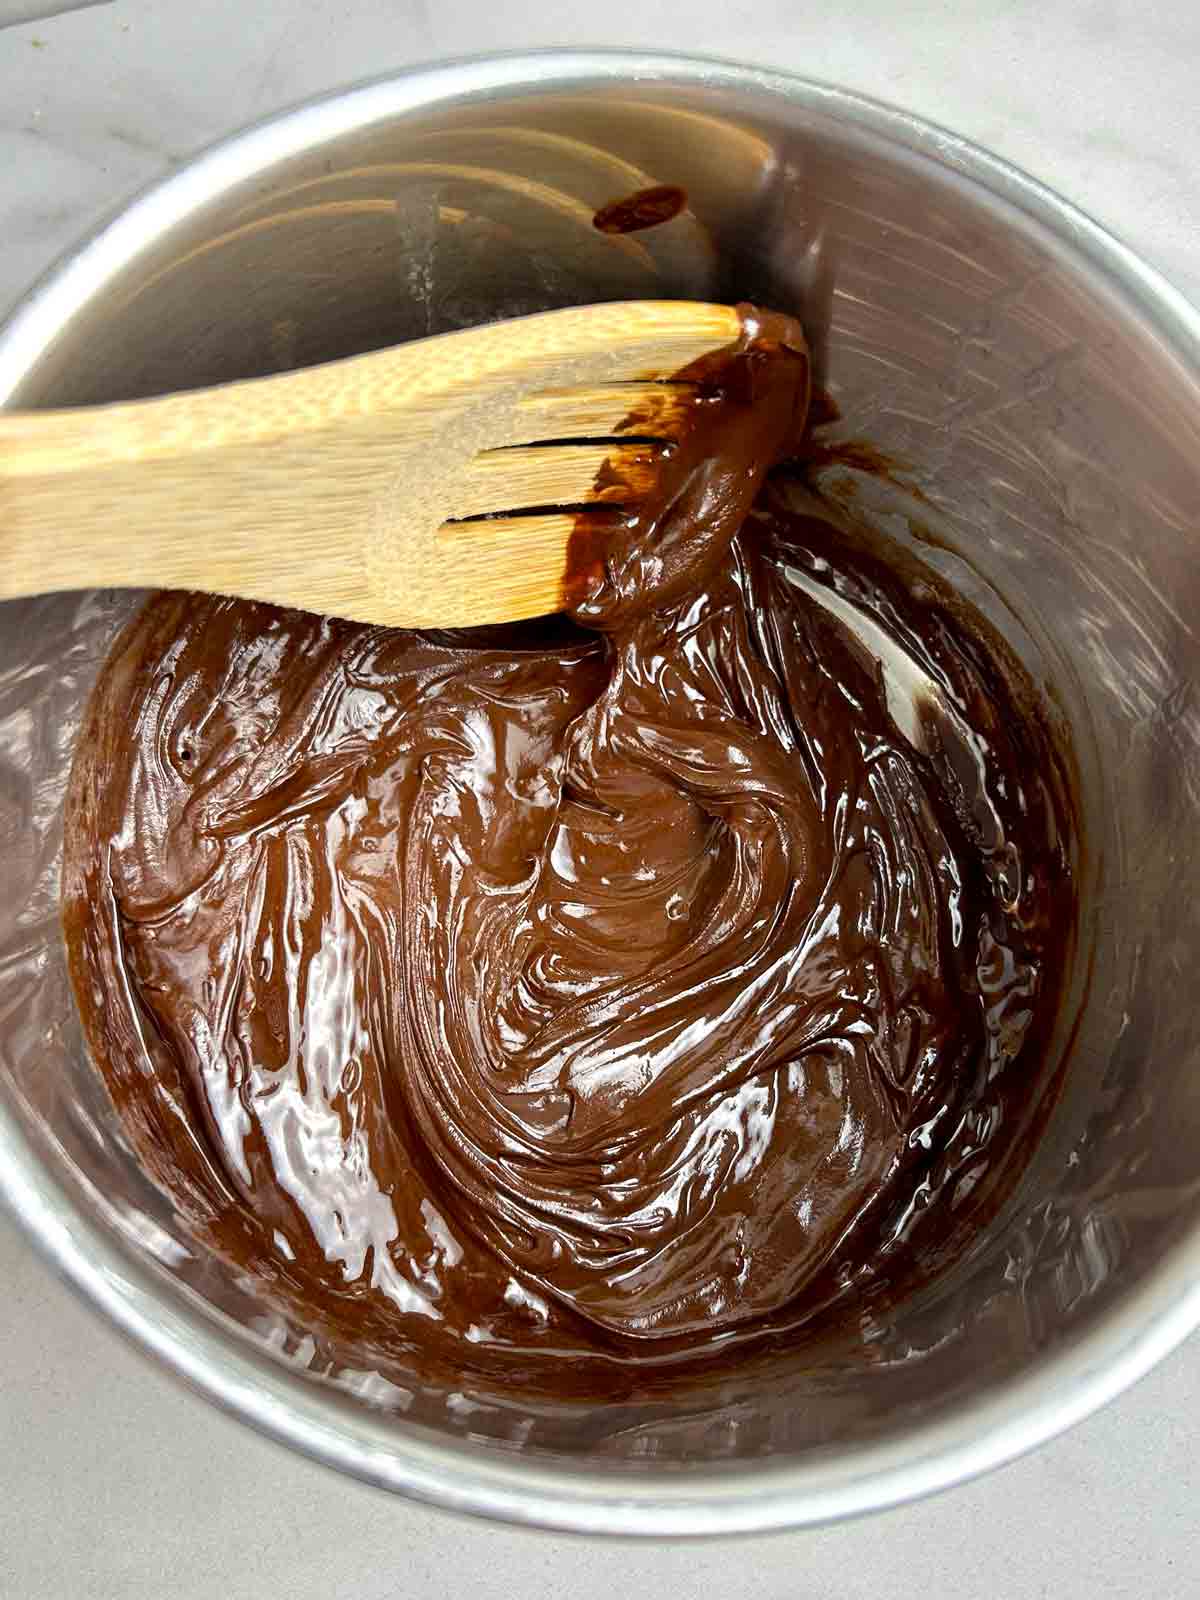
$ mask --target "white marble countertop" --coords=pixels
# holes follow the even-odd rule
[[[639,1585],[666,1597],[712,1594],[995,1600],[999,1597],[1168,1600],[1200,1593],[1200,1339],[1195,1339],[1107,1411],[1022,1462],[939,1498],[844,1527],[751,1542],[645,1547],[560,1539],[452,1521],[355,1485],[263,1441],[183,1390],[126,1345],[58,1284],[6,1222],[0,1227],[0,1600],[225,1596],[225,1600],[354,1596],[356,1600],[479,1593],[593,1600]],[[903,104],[984,143],[1053,185],[1102,220],[1200,303],[1200,7],[1195,0],[861,0],[839,12],[786,0],[612,0],[600,10],[558,0],[274,0],[117,0],[7,28],[7,19],[70,6],[70,0],[0,0],[0,310],[114,204],[212,138],[307,95],[414,62],[487,49],[606,43],[687,49],[794,69]]]

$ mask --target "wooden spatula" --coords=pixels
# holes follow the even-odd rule
[[[615,467],[623,504],[653,481],[656,452],[680,432],[694,386],[670,380],[690,362],[737,339],[742,324],[734,307],[690,302],[623,302],[551,312],[436,337],[302,371],[138,402],[71,410],[0,413],[0,598],[93,586],[192,588],[258,599],[368,622],[408,626],[468,625],[534,616],[560,607],[567,544],[581,507],[604,506],[596,475],[607,461]],[[620,432],[636,414],[638,440],[621,444]]]

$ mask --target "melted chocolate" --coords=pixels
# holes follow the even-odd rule
[[[592,223],[596,229],[607,234],[623,234],[647,229],[672,220],[683,210],[687,202],[686,191],[678,186],[662,185],[642,189],[620,199],[609,202],[595,213]]]
[[[571,555],[570,617],[474,633],[387,631],[205,595],[160,594],[122,635],[98,684],[75,762],[67,819],[64,918],[78,1000],[91,1046],[139,1156],[191,1228],[327,1346],[405,1370],[478,1371],[554,1395],[708,1363],[910,1290],[962,1249],[1008,1190],[1051,1099],[1050,1039],[1075,919],[1067,769],[1029,681],[983,622],[926,570],[879,546],[768,470],[802,446],[809,362],[795,324],[765,318],[717,365],[698,370],[695,415],[645,508],[602,544],[582,530]]]

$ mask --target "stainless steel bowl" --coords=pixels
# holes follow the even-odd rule
[[[259,373],[491,317],[600,298],[653,295],[756,299],[803,314],[850,426],[911,465],[920,503],[849,483],[864,508],[971,589],[1054,693],[1075,730],[1086,816],[1087,872],[1076,991],[1082,1010],[1063,1099],[1018,1195],[970,1259],[886,1326],[865,1326],[852,1345],[733,1375],[686,1401],[542,1408],[466,1386],[449,1393],[386,1380],[353,1357],[316,1369],[312,1346],[185,1234],[135,1165],[81,1042],[66,980],[56,913],[62,787],[82,700],[126,601],[103,593],[4,605],[0,616],[0,1189],[48,1258],[119,1326],[226,1409],[318,1459],[413,1498],[511,1521],[621,1534],[725,1533],[813,1523],[899,1502],[1003,1462],[1078,1419],[1132,1381],[1200,1322],[1200,908],[1195,867],[1200,816],[1200,544],[1200,318],[1157,277],[1082,214],[1016,171],[940,129],[829,87],[715,62],[596,52],[462,62],[374,83],[298,109],[224,143],[148,193],[42,283],[0,335],[0,396],[27,405],[94,402]],[[683,184],[690,209],[656,232],[612,240],[589,226],[595,206],[647,183]]]

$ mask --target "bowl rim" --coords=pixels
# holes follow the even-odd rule
[[[176,1375],[260,1432],[353,1476],[425,1504],[513,1523],[571,1532],[662,1537],[744,1534],[816,1525],[900,1504],[1006,1463],[1082,1419],[1135,1382],[1200,1324],[1200,1230],[1179,1240],[1084,1334],[1066,1342],[1031,1370],[900,1435],[795,1464],[627,1471],[555,1465],[439,1437],[363,1407],[255,1350],[231,1328],[180,1292],[164,1293],[159,1273],[84,1211],[71,1187],[46,1164],[15,1110],[0,1099],[0,1194],[48,1262],[83,1298]],[[1027,174],[954,133],[908,112],[823,82],[712,58],[632,50],[598,49],[492,54],[415,67],[306,101],[223,139],[147,189],[48,271],[0,327],[0,406],[52,344],[58,332],[155,236],[225,189],[314,144],[426,107],[509,92],[646,84],[753,91],[847,125],[948,169],[1034,220],[1146,321],[1174,356],[1200,376],[1200,314],[1150,266],[1090,217]]]

